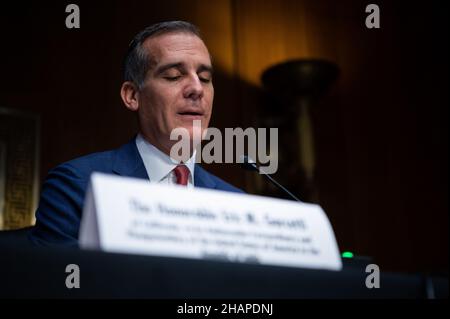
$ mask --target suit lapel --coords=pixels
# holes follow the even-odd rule
[[[210,174],[199,165],[197,164],[195,165],[194,178],[194,185],[197,187],[207,188],[211,189],[215,189],[217,185],[215,181],[211,178]]]
[[[134,137],[131,141],[116,150],[115,155],[113,161],[113,171],[118,174],[122,176],[126,176],[144,179],[149,179],[148,175],[143,162],[136,145]]]

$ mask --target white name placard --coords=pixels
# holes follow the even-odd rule
[[[110,252],[132,253],[187,258],[224,260],[228,261],[257,263],[271,265],[336,270],[341,270],[342,264],[334,233],[326,215],[320,206],[316,205],[252,195],[185,187],[154,184],[145,180],[94,173],[87,194],[81,223],[79,240],[81,248],[98,249]]]

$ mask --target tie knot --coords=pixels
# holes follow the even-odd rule
[[[188,181],[189,173],[190,173],[188,168],[184,165],[179,165],[174,168],[174,172],[176,177],[176,182],[177,184],[186,186]]]

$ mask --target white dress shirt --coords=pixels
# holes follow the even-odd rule
[[[176,177],[173,170],[178,164],[167,155],[148,142],[141,134],[138,134],[136,138],[136,145],[143,162],[148,175],[151,182],[170,184],[176,184]],[[189,170],[190,174],[189,175],[187,187],[190,188],[194,186],[195,152],[193,155],[186,163],[184,163]]]

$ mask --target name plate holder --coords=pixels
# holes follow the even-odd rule
[[[281,266],[332,270],[337,271],[342,269],[342,263],[332,227],[324,211],[318,205],[245,194],[241,194],[198,188],[190,188],[157,184],[145,180],[98,173],[93,173],[87,193],[80,229],[79,246],[84,249],[97,249],[109,252],[139,254],[170,257],[219,260]]]

